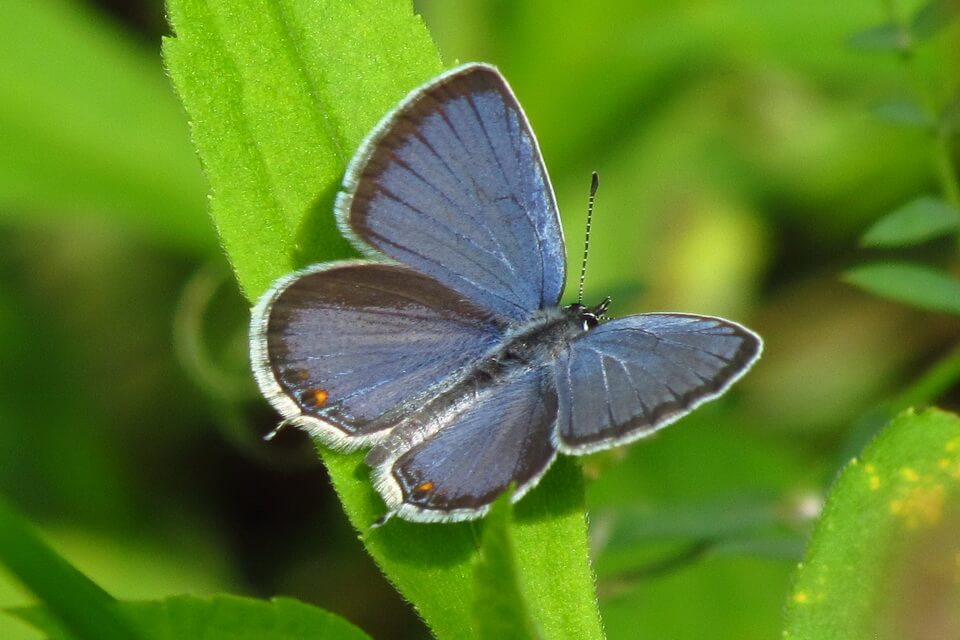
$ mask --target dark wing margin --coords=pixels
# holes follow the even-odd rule
[[[450,70],[412,92],[372,130],[348,168],[335,209],[340,230],[364,253],[375,258],[383,254],[430,276],[478,304],[508,319],[525,320],[536,310],[557,304],[564,286],[566,265],[563,235],[553,192],[536,139],[522,110],[506,81],[493,66],[473,63]]]
[[[407,520],[426,522],[469,520],[483,516],[492,502],[514,482],[517,487],[512,500],[518,500],[537,484],[556,456],[555,432],[558,402],[552,371],[548,366],[524,371],[446,417],[440,429],[375,467],[373,475],[376,488],[386,502],[389,516],[396,514]]]
[[[473,305],[434,280],[405,267],[361,261],[346,261],[317,265],[279,280],[258,302],[251,317],[251,357],[255,378],[262,392],[287,423],[302,428],[334,448],[345,450],[376,444],[393,425],[379,417],[426,394],[467,369],[500,341],[501,327],[491,313]]]
[[[650,434],[687,414],[703,403],[721,395],[755,363],[762,351],[762,341],[756,334],[736,323],[715,317],[668,313],[633,315],[604,323],[570,343],[555,363],[560,402],[558,428],[561,453],[583,454],[627,443]]]

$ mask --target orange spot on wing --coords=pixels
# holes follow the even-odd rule
[[[436,485],[431,481],[427,481],[423,482],[416,486],[415,491],[419,493],[431,491]]]
[[[324,406],[329,398],[329,393],[325,389],[319,388],[309,389],[301,394],[301,398],[303,402],[312,405],[316,408]]]

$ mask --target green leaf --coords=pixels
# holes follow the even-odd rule
[[[0,562],[49,608],[50,615],[54,616],[79,637],[112,640],[139,638],[127,620],[117,613],[116,604],[112,597],[60,556],[40,538],[0,498]]]
[[[254,300],[274,279],[308,262],[352,255],[353,251],[337,231],[331,207],[347,162],[367,131],[409,89],[439,72],[439,59],[421,20],[412,14],[408,2],[319,3],[300,0],[251,0],[210,3],[203,0],[170,0],[167,9],[177,37],[164,39],[163,52],[168,69],[190,117],[192,133],[211,187],[211,211],[222,242],[248,300]]]
[[[898,246],[916,244],[956,231],[960,226],[960,211],[944,200],[935,197],[925,196],[911,201],[883,217],[867,230],[860,242],[866,246]]]
[[[205,187],[180,108],[163,73],[153,46],[144,46],[91,10],[87,4],[60,0],[18,0],[3,3],[3,20],[9,27],[0,42],[0,221],[21,224],[95,218],[105,219],[177,249],[206,254],[216,250],[215,237],[201,215],[206,206]]]
[[[960,420],[956,415],[932,409],[917,413],[906,411],[893,420],[864,451],[862,456],[848,464],[831,489],[820,520],[808,546],[805,561],[799,566],[787,608],[785,639],[853,639],[890,640],[915,637],[960,638],[960,582],[957,577],[960,554]]]
[[[164,42],[164,53],[170,74],[192,119],[193,135],[212,188],[211,211],[228,256],[248,299],[252,301],[277,277],[308,260],[338,258],[350,251],[334,225],[331,205],[347,161],[371,127],[411,89],[440,72],[439,56],[421,20],[412,13],[409,0],[362,0],[351,3],[253,0],[209,3],[198,0],[171,0],[167,6],[177,36]],[[439,639],[472,637],[473,566],[477,553],[474,524],[416,524],[394,519],[376,530],[369,527],[384,513],[384,505],[372,487],[362,451],[347,455],[320,449],[344,509],[370,553],[393,584],[413,604]],[[574,461],[560,458],[535,490],[518,504],[513,529],[517,567],[528,588],[528,607],[545,638],[602,638],[588,557],[582,476]]]
[[[342,502],[367,549],[401,593],[414,604],[438,638],[471,638],[475,587],[471,572],[478,556],[476,523],[438,524],[409,523],[395,518],[380,528],[371,529],[369,525],[383,514],[384,505],[369,483],[369,468],[363,464],[364,452],[347,455],[321,450]],[[515,505],[512,534],[515,546],[517,571],[523,580],[529,612],[544,638],[603,638],[588,559],[583,482],[578,463],[572,458],[560,457],[534,490]]]
[[[305,638],[316,638],[326,640],[367,640],[369,636],[346,620],[326,611],[289,598],[275,598],[270,602],[227,595],[217,595],[212,597],[176,596],[157,601],[116,603],[118,608],[145,639],[156,640],[202,639],[207,640],[301,640]],[[64,631],[42,606],[10,610],[13,614],[28,622],[55,640],[80,640],[91,637]]]
[[[473,611],[476,636],[479,640],[494,640],[507,639],[526,640],[540,637],[528,611],[524,590],[521,585],[522,576],[518,575],[511,529],[512,506],[510,500],[512,495],[511,491],[499,498],[494,504],[484,523],[483,537],[478,558],[474,570],[475,598]]]
[[[930,128],[933,124],[931,117],[922,107],[907,99],[900,99],[881,103],[873,106],[871,111],[875,117],[886,122],[902,126],[922,128]]]
[[[887,23],[860,31],[850,36],[847,41],[848,46],[862,50],[877,50],[902,51],[911,48],[911,35],[898,24],[894,23]]]
[[[960,281],[946,273],[927,267],[914,264],[902,263],[880,263],[867,265],[850,270],[843,276],[843,280],[876,295],[928,310],[960,314]]]
[[[911,29],[916,37],[925,39],[933,36],[946,27],[960,14],[960,4],[954,0],[931,0],[916,11],[911,20]]]

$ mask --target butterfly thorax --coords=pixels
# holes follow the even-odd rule
[[[552,361],[558,352],[576,338],[599,324],[610,300],[605,300],[602,304],[592,308],[576,303],[560,308],[545,309],[530,320],[507,334],[504,345],[480,364],[477,369],[481,375],[486,371],[507,371],[516,366],[531,366]]]
[[[532,369],[553,366],[560,352],[578,337],[586,333],[606,319],[604,313],[609,303],[609,298],[595,307],[574,304],[542,310],[529,320],[508,332],[502,346],[485,356],[468,370],[459,372],[455,382],[444,384],[439,391],[426,398],[418,398],[379,418],[393,431],[381,444],[373,449],[367,459],[368,463],[376,465],[395,451],[404,449],[437,429],[465,408],[502,385]]]

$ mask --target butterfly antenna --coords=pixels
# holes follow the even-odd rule
[[[590,239],[591,224],[596,192],[597,192],[599,184],[599,178],[598,174],[595,170],[592,174],[591,188],[588,203],[584,249],[579,280],[578,297],[578,304],[582,304],[586,270]]]

